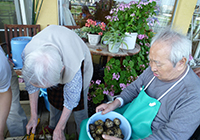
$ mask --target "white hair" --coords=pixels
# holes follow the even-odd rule
[[[62,58],[57,49],[51,45],[45,45],[39,49],[35,50],[29,54],[25,56],[24,61],[24,63],[22,71],[23,76],[26,81],[38,86],[47,87],[53,86],[58,84],[60,80],[61,73],[63,66]]]
[[[171,51],[169,60],[172,62],[174,67],[176,66],[177,62],[179,62],[184,56],[187,60],[186,64],[187,64],[189,59],[189,55],[191,54],[192,46],[192,42],[187,37],[180,33],[173,30],[169,27],[168,27],[163,30],[162,30],[155,35],[152,39],[151,45],[156,42],[163,42],[170,46],[171,47]],[[162,47],[161,45],[160,47]]]

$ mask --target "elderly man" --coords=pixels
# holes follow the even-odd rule
[[[31,110],[31,117],[27,125],[27,134],[29,134],[32,128],[32,133],[35,133],[37,122],[37,105],[39,90],[39,88],[47,88],[52,87],[52,89],[64,84],[63,89],[56,97],[58,105],[59,103],[59,98],[62,98],[62,93],[64,99],[63,108],[61,116],[59,120],[53,133],[53,140],[65,140],[64,131],[67,122],[73,109],[78,105],[81,97],[82,81],[83,83],[84,99],[85,105],[87,102],[87,95],[89,84],[93,74],[93,68],[91,56],[90,52],[87,46],[77,34],[71,30],[67,29],[66,27],[54,25],[50,25],[44,29],[39,33],[35,36],[32,39],[27,45],[24,50],[22,56],[24,64],[22,71],[27,89],[29,94]],[[76,115],[82,119],[87,118],[86,105],[84,110]],[[81,71],[81,67],[83,67],[83,71]],[[83,79],[81,78],[83,73]]]
[[[96,112],[102,111],[102,115],[114,110],[118,111],[126,107],[128,108],[123,112],[121,112],[130,122],[132,129],[132,134],[131,139],[160,140],[186,140],[190,138],[200,123],[200,79],[188,65],[189,56],[191,52],[191,41],[184,36],[168,28],[156,34],[151,43],[151,46],[149,54],[149,61],[150,66],[141,74],[137,80],[133,82],[125,89],[121,93],[111,104],[102,104],[96,108]],[[141,116],[135,109],[140,107],[140,103],[139,99],[143,102],[143,99],[151,100],[153,102],[145,102],[141,103],[145,107],[138,109],[145,112],[143,109],[145,108],[149,111]],[[103,138],[107,140],[120,140],[112,136],[102,135]],[[147,123],[150,130],[142,125],[143,123]],[[152,116],[151,108],[156,107]],[[139,115],[141,121],[136,121]],[[81,125],[85,123],[85,119]],[[140,98],[142,94],[143,98]],[[151,118],[148,118],[150,114]]]

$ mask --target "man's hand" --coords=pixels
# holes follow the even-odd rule
[[[116,109],[117,108],[121,105],[121,102],[117,99],[115,99],[112,103],[106,104],[104,103],[98,106],[97,105],[96,112],[102,111],[102,114],[105,114]]]
[[[53,140],[67,140],[65,138],[64,131],[56,127],[56,128],[53,133]]]
[[[122,140],[122,139],[114,137],[115,136],[103,135],[102,134],[103,139],[106,140]]]
[[[31,117],[27,125],[26,126],[27,134],[30,135],[30,130],[31,132],[31,133],[35,134],[38,120],[37,117]]]

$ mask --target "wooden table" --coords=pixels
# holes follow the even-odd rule
[[[93,46],[88,43],[86,43],[86,44],[90,50],[92,56],[94,54],[103,56],[107,56],[107,62],[113,57],[119,57],[124,58],[126,56],[131,56],[136,54],[139,53],[141,48],[140,47],[138,44],[136,44],[134,49],[130,50],[122,49],[120,48],[118,53],[111,53],[108,51],[108,47],[105,45],[97,44],[99,45]],[[101,51],[99,51],[96,49],[101,49]]]

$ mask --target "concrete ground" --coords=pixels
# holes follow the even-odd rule
[[[45,98],[41,97],[39,98],[38,111],[38,117],[40,118],[40,122],[37,127],[36,132],[36,136],[42,129],[48,125],[49,121],[50,114],[48,110],[46,109],[44,99]],[[26,99],[28,96],[26,95],[29,94],[21,90],[20,101],[21,105],[25,112],[28,119],[29,121],[30,117],[30,104],[29,100],[26,100]],[[76,133],[76,127],[74,119],[73,112],[69,119],[66,128],[66,134],[70,135],[74,134],[75,135],[75,139],[78,139]],[[9,132],[6,127],[4,133],[5,139],[8,140],[23,140],[21,139],[25,136],[17,137],[10,137]]]

